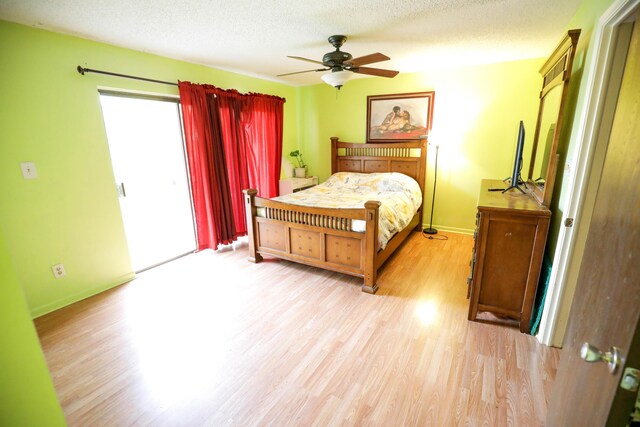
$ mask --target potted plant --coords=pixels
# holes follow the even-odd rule
[[[302,158],[302,156],[299,150],[295,150],[295,151],[290,152],[290,156],[295,158],[299,166],[295,168],[295,177],[299,177],[302,178],[306,176],[306,166]]]

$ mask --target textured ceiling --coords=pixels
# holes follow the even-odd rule
[[[349,38],[342,49],[357,57],[376,52],[385,53],[392,60],[368,66],[410,72],[443,66],[497,62],[547,56],[561,39],[563,31],[581,0],[325,0],[321,1],[291,0],[238,1],[200,0],[0,0],[0,19],[11,21],[142,51],[295,85],[321,83],[320,73],[309,73],[277,78],[278,74],[317,68],[313,64],[285,57],[289,55],[321,60],[323,54],[334,49],[327,41],[329,35],[344,34]]]

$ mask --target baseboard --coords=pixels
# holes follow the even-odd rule
[[[112,288],[116,287],[135,279],[135,273],[131,272],[116,279],[105,285],[89,289],[83,291],[35,308],[29,310],[33,319],[37,318],[49,313],[100,293]]]
[[[440,232],[448,232],[469,235],[473,235],[474,233],[474,229],[469,229],[444,226],[435,224],[434,223],[433,228],[437,229]],[[422,224],[422,229],[429,228],[429,224]]]

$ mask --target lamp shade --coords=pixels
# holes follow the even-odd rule
[[[322,75],[321,79],[328,84],[339,89],[347,81],[353,76],[353,72],[349,71],[338,71],[334,72],[329,72]]]

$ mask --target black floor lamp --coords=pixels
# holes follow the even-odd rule
[[[438,157],[439,145],[435,145],[436,151],[435,159],[434,176],[434,182],[432,200],[429,228],[423,229],[423,233],[431,235],[437,234],[438,230],[433,227],[433,222],[432,224],[436,190],[437,179]]]

